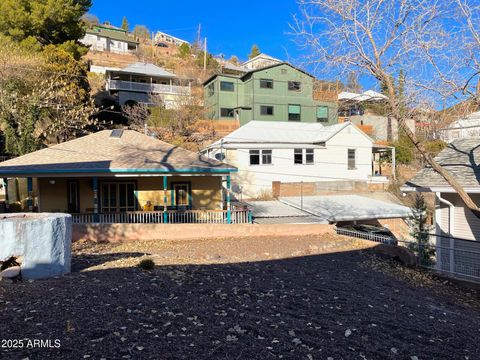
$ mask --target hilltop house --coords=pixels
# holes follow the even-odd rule
[[[87,29],[84,37],[79,41],[83,44],[89,46],[91,50],[98,51],[102,51],[123,54],[137,52],[139,43],[138,41],[125,30],[120,28],[108,25],[93,25],[92,27]]]
[[[239,197],[254,198],[265,193],[272,193],[273,183],[303,183],[318,186],[333,184],[338,187],[340,183],[345,184],[355,182],[385,184],[389,181],[387,177],[375,172],[373,154],[379,152],[392,151],[394,160],[394,148],[374,146],[373,140],[351,123],[346,123],[327,126],[317,123],[301,123],[258,121],[251,121],[205,149],[201,152],[209,158],[225,161],[237,167],[239,171],[232,178],[233,190]]]
[[[180,104],[186,96],[190,96],[191,90],[191,85],[190,80],[181,78],[170,72],[153,64],[143,63],[137,62],[119,70],[111,69],[106,71],[106,90],[112,95],[117,97],[119,105],[131,103],[142,103],[149,104],[153,103],[153,97],[162,102],[164,107],[168,109],[173,108]]]
[[[99,222],[184,222],[219,221],[217,222],[245,221],[246,217],[236,219],[237,213],[231,211],[229,194],[231,173],[235,172],[236,168],[219,161],[211,159],[131,130],[105,130],[37,151],[0,163],[0,178],[27,178],[29,195],[28,208],[42,212],[67,212],[73,214],[73,220],[78,223]],[[148,200],[152,203],[152,208],[147,212],[141,210]]]
[[[243,63],[242,62],[242,67],[243,67],[248,71],[262,68],[273,65],[282,63],[282,61],[278,59],[272,57],[266,54],[262,53],[250,59]]]
[[[154,39],[155,39],[155,43],[173,44],[177,46],[181,46],[183,44],[191,45],[188,41],[175,37],[166,33],[159,31],[156,32]]]
[[[252,120],[274,121],[319,122],[325,124],[332,124],[337,122],[337,102],[316,100],[314,96],[314,77],[304,71],[284,62],[279,62],[262,68],[254,69],[239,75],[220,74],[214,75],[204,82],[204,102],[207,115],[210,119],[235,120],[242,126]]]
[[[440,138],[444,141],[449,143],[457,139],[469,138],[476,137],[480,137],[480,111],[474,112],[463,118],[455,121],[451,123],[446,127],[440,130],[439,131]]]

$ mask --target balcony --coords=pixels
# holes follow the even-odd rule
[[[149,93],[160,94],[188,95],[190,95],[191,90],[189,86],[184,86],[163,84],[143,83],[137,82],[133,82],[121,80],[117,80],[107,79],[107,90],[116,90],[129,91]]]

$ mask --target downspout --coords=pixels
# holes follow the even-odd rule
[[[450,272],[454,273],[454,241],[453,237],[455,225],[454,227],[454,205],[449,201],[441,197],[441,193],[437,191],[436,196],[440,202],[448,206],[449,208],[449,229],[448,233],[450,237],[449,261],[450,265]],[[439,258],[441,259],[441,255]]]

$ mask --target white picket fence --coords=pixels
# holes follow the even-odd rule
[[[166,223],[170,224],[189,223],[216,224],[224,224],[228,223],[228,212],[225,210],[187,210],[185,211],[145,211],[93,214],[95,213],[79,214],[72,214],[73,224],[80,224],[99,223],[103,224],[120,223],[155,223],[159,224]],[[232,210],[230,213],[230,222],[234,224],[242,224],[251,222],[251,214],[245,210]]]

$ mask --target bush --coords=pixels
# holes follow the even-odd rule
[[[154,261],[150,259],[144,259],[140,261],[138,265],[139,268],[145,271],[150,271],[154,269],[155,265]]]

